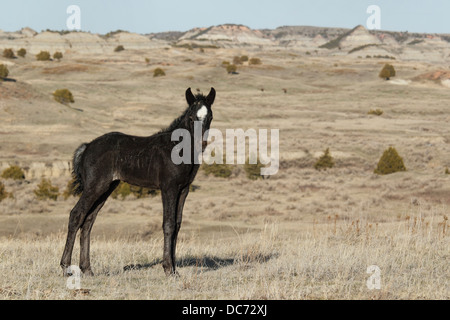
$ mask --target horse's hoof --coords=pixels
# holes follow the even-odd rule
[[[93,271],[89,268],[90,269],[87,269],[83,271],[82,271],[84,276],[94,276],[94,275]]]
[[[168,277],[179,278],[180,276],[180,275],[177,271],[173,271],[175,272],[166,273],[167,278]]]
[[[167,277],[178,277],[180,276],[178,272],[178,271],[170,269],[166,269],[164,270]]]
[[[69,270],[69,268],[62,265],[61,266],[63,273],[63,277],[68,277],[72,276],[72,274]]]

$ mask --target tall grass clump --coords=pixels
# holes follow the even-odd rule
[[[222,154],[222,163],[212,162],[214,163],[208,164],[205,162],[202,166],[203,171],[208,175],[212,175],[216,177],[227,178],[231,176],[232,174],[232,166],[227,164],[226,163],[226,156]],[[214,150],[211,154],[212,157],[215,157],[215,153]],[[220,157],[219,153],[218,156]]]
[[[205,162],[202,166],[203,169],[207,176],[212,175],[215,177],[225,178],[229,178],[232,174],[232,166],[225,163],[225,155],[224,158],[223,163],[217,163],[215,162],[211,164],[206,164]]]
[[[261,168],[262,168],[266,167],[260,162],[259,158],[258,158],[256,163],[254,164],[250,163],[250,161],[248,157],[244,165],[244,170],[248,179],[253,180],[262,179],[263,177],[261,174]]]

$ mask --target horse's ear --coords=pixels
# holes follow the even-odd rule
[[[192,105],[196,100],[195,96],[192,94],[191,89],[192,88],[188,88],[186,91],[185,96],[186,94],[186,98],[188,105]]]
[[[216,92],[214,88],[212,86],[210,92],[206,98],[207,101],[210,106],[214,103]]]

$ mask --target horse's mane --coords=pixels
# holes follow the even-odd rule
[[[164,133],[173,131],[178,128],[180,127],[180,125],[184,119],[191,110],[191,106],[188,106],[184,112],[179,117],[172,121],[172,123],[166,128],[158,132],[160,133]],[[199,101],[206,102],[206,96],[202,95],[204,94],[198,93],[200,94],[196,94],[195,97],[196,101]]]

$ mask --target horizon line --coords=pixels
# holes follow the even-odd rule
[[[212,25],[205,27],[195,27],[184,31],[180,30],[169,30],[143,33],[121,29],[111,30],[107,33],[93,32],[89,30],[71,30],[65,29],[57,30],[48,28],[44,30],[38,31],[31,27],[27,26],[21,28],[21,29],[12,31],[8,30],[0,29],[0,32],[9,33],[15,33],[27,28],[32,30],[37,33],[49,32],[60,33],[65,33],[78,32],[94,34],[105,35],[109,33],[113,33],[122,32],[138,34],[142,35],[161,34],[161,33],[178,32],[185,33],[195,29],[207,29],[212,27],[227,26],[227,25],[234,26],[242,26],[246,27],[251,30],[274,30],[282,28],[297,27],[323,28],[328,29],[335,29],[352,30],[360,26],[370,32],[396,32],[400,33],[423,34],[450,35],[450,33],[428,32],[418,32],[414,31],[410,32],[407,30],[403,30],[373,29],[368,29],[361,24],[359,24],[352,28],[346,27],[327,26],[311,25],[284,25],[278,26],[274,28],[253,28],[247,25],[238,23],[221,23],[223,24]]]

